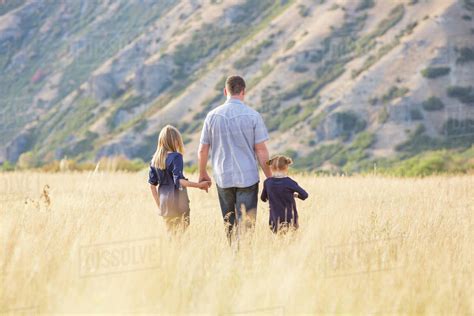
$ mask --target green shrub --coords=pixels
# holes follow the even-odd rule
[[[112,111],[108,117],[107,116],[106,123],[107,127],[111,130],[113,130],[117,128],[116,123],[115,123],[117,115],[121,110],[124,111],[131,112],[137,107],[141,105],[145,102],[143,96],[139,95],[130,95],[121,100],[118,101],[115,105]]]
[[[377,105],[378,101],[378,98],[377,97],[373,97],[369,99],[369,103],[374,106]]]
[[[1,172],[8,172],[13,171],[15,170],[15,166],[7,160],[1,164],[0,169]]]
[[[313,169],[321,166],[324,162],[329,161],[333,164],[351,171],[359,169],[360,163],[368,158],[368,153],[365,151],[372,146],[375,141],[375,134],[364,132],[359,134],[349,146],[345,147],[340,144],[323,145],[311,152],[308,156],[300,158],[296,161],[295,166],[296,168]]]
[[[253,48],[249,50],[246,54],[235,62],[234,63],[234,67],[239,69],[248,67],[249,66],[253,64],[258,60],[258,56],[262,51],[264,49],[269,47],[273,45],[273,41],[268,39],[261,42]]]
[[[307,72],[310,69],[307,66],[298,64],[299,65],[294,66],[293,69],[294,72],[301,73]]]
[[[413,177],[426,176],[434,174],[447,173],[453,174],[458,173],[466,173],[474,171],[474,151],[472,148],[465,150],[445,150],[427,151],[407,159],[403,159],[397,158],[390,161],[388,165],[380,169],[380,173],[398,176],[404,176]]]
[[[321,166],[322,164],[330,159],[340,151],[344,148],[341,144],[331,144],[329,145],[323,145],[314,150],[307,156],[298,158],[294,163],[294,167],[298,169],[303,169],[310,170]]]
[[[389,118],[389,112],[386,106],[385,106],[379,111],[378,116],[378,121],[381,125],[382,124],[386,123]]]
[[[299,114],[302,108],[299,104],[288,108],[282,111],[279,115],[275,115],[271,117],[267,124],[268,131],[273,131],[278,130],[283,131],[287,130],[293,126],[300,121],[300,116]]]
[[[188,133],[193,133],[201,129],[203,124],[204,123],[200,120],[195,120],[191,122],[187,130]]]
[[[250,56],[243,56],[243,57],[239,59],[234,62],[233,66],[238,69],[242,69],[250,66],[255,63],[258,59],[258,58]]]
[[[19,7],[25,3],[25,0],[16,0],[14,1],[6,1],[2,3],[1,2],[0,11],[0,16],[4,15],[6,13]]]
[[[397,98],[401,97],[405,95],[409,92],[409,89],[404,87],[400,88],[397,86],[392,86],[387,92],[387,93],[382,96],[382,101],[383,103],[387,103]]]
[[[92,122],[98,119],[98,118],[94,111],[97,109],[98,102],[91,98],[80,95],[73,101],[75,106],[71,106],[61,111],[54,112],[48,120],[43,120],[42,125],[38,127],[37,135],[38,139],[43,139],[50,138],[49,146],[59,148],[65,144],[65,141],[68,137],[81,135],[81,133],[85,133]],[[46,150],[39,143],[35,143],[35,150]]]
[[[323,88],[329,83],[333,81],[342,75],[346,71],[342,64],[337,64],[329,67],[318,68],[317,75],[318,79],[312,82],[309,82],[309,85],[305,86],[303,90],[302,98],[305,100],[314,98],[319,92]]]
[[[380,22],[377,28],[377,36],[381,36],[384,35],[387,31],[397,24],[403,18],[405,11],[404,5],[403,4],[399,4],[392,9],[389,14],[389,17]]]
[[[464,0],[464,5],[466,9],[470,11],[474,11],[474,0]]]
[[[287,44],[285,50],[289,50],[295,46],[296,42],[295,40],[290,40]]]
[[[418,22],[415,21],[407,25],[407,26],[402,32],[399,36],[408,35],[412,34],[414,29],[418,26]]]
[[[300,121],[304,121],[305,120],[313,114],[315,110],[319,107],[320,103],[320,98],[318,97],[317,99],[312,101],[308,104],[304,106],[304,110],[300,113]]]
[[[447,75],[448,74],[450,73],[450,68],[448,67],[430,67],[422,70],[421,73],[424,77],[432,79]]]
[[[138,133],[143,132],[148,126],[148,122],[144,119],[140,119],[142,120],[137,121],[133,128],[134,132]]]
[[[373,0],[360,0],[360,1],[356,8],[356,11],[360,11],[369,9],[374,7],[375,5],[375,1]]]
[[[178,72],[185,74],[189,72],[192,66],[202,59],[208,57],[214,52],[220,52],[231,46],[235,42],[244,37],[251,32],[252,28],[248,26],[258,21],[258,17],[262,17],[271,12],[271,7],[280,6],[280,4],[269,0],[248,0],[236,7],[237,14],[233,18],[233,22],[231,26],[221,27],[215,24],[204,24],[199,31],[195,32],[190,40],[185,44],[181,44],[177,46],[173,56],[175,64],[179,67]]]
[[[451,137],[456,137],[465,138],[466,144],[464,144],[468,146],[474,142],[474,120],[472,119],[459,120],[450,118],[445,122],[443,126],[443,130],[446,136]]]
[[[411,109],[409,113],[410,113],[410,119],[413,121],[421,120],[423,119],[423,115],[419,109]]]
[[[319,114],[314,117],[314,118],[310,120],[310,126],[312,130],[316,130],[316,129],[322,121],[326,116],[326,113],[324,112],[320,112]]]
[[[63,154],[64,156],[75,157],[79,156],[94,149],[93,145],[95,140],[100,136],[96,133],[88,131],[86,131],[85,136],[84,134],[83,138],[71,145],[63,148]]]
[[[300,4],[299,6],[298,4],[298,12],[301,17],[305,17],[309,16],[310,12],[310,9],[304,5]]]
[[[413,157],[401,163],[391,171],[394,174],[400,176],[427,176],[438,172],[443,169],[445,159],[442,155],[436,154],[432,155],[425,154],[425,155]]]
[[[356,45],[356,55],[360,56],[367,53],[367,51],[375,47],[375,39],[383,35],[394,26],[400,22],[404,15],[405,9],[403,4],[399,4],[393,8],[390,12],[388,17],[379,23],[374,31],[367,35],[363,36],[357,40]]]
[[[120,108],[127,111],[130,111],[139,106],[143,104],[144,100],[143,96],[139,95],[133,95],[124,99]]]
[[[367,132],[361,132],[356,138],[349,148],[352,150],[362,150],[370,148],[375,142],[376,138],[375,134]]]
[[[452,98],[455,98],[464,103],[471,106],[474,106],[474,87],[470,86],[469,87],[455,86],[449,86],[447,90],[447,95]]]
[[[412,154],[416,154],[426,150],[435,149],[439,148],[441,144],[439,140],[432,138],[425,134],[425,129],[426,130],[424,126],[420,124],[414,132],[410,134],[408,139],[395,147],[396,150],[406,152]]]
[[[280,94],[281,100],[286,101],[296,97],[302,96],[304,92],[305,89],[309,87],[312,83],[312,81],[305,81],[297,83],[286,90],[282,93]]]
[[[284,150],[283,155],[284,155],[289,157],[294,160],[298,157],[298,153],[297,151],[292,149],[289,149],[285,151]]]
[[[354,113],[351,111],[346,111],[344,112],[339,112],[335,113],[335,117],[336,123],[342,132],[341,135],[345,141],[352,133],[358,133],[366,128],[366,122]]]
[[[432,96],[426,100],[422,102],[422,106],[424,110],[429,111],[438,111],[443,109],[444,107],[444,103],[438,98],[434,96]]]
[[[400,40],[403,36],[411,34],[418,24],[417,22],[412,22],[403,30],[399,32],[391,42],[380,47],[376,53],[368,56],[361,67],[352,71],[352,77],[353,79],[359,76],[360,74],[368,69],[400,44]],[[368,50],[374,45],[373,39],[375,38],[375,33],[370,37],[363,37],[360,42],[365,43]],[[363,50],[359,46],[358,51],[361,56],[364,53]]]
[[[459,56],[456,61],[457,64],[461,64],[474,61],[474,49],[472,48],[467,47],[463,47],[459,49],[455,49],[458,51],[459,55]]]
[[[227,76],[222,76],[218,81],[215,86],[214,89],[217,91],[222,92],[225,86],[225,81],[226,83]]]

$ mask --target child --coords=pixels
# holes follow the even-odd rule
[[[282,229],[286,230],[291,227],[298,229],[298,215],[294,196],[304,200],[308,197],[308,193],[298,185],[295,181],[288,177],[288,167],[292,162],[291,158],[279,155],[278,155],[266,162],[270,167],[273,176],[266,179],[264,182],[263,190],[261,195],[261,199],[264,203],[269,199],[270,211],[270,215],[269,224],[272,231],[276,233]]]
[[[171,125],[167,125],[161,131],[159,135],[157,149],[151,162],[148,181],[150,184],[151,192],[169,231],[173,231],[180,227],[185,229],[189,224],[190,216],[189,199],[187,194],[186,187],[193,187],[202,189],[207,191],[210,185],[210,181],[204,181],[199,183],[188,181],[183,174],[183,143],[181,135],[177,129]]]

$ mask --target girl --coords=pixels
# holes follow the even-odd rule
[[[264,182],[263,190],[261,195],[261,199],[264,203],[269,199],[270,211],[269,225],[272,231],[276,233],[282,229],[286,230],[291,227],[298,229],[298,215],[294,198],[297,197],[304,201],[308,197],[308,193],[298,185],[295,181],[288,177],[288,167],[292,162],[291,158],[284,156],[278,155],[266,162],[268,164],[272,172],[272,177],[267,178]]]
[[[180,227],[184,229],[189,225],[190,215],[189,200],[186,189],[188,187],[193,187],[202,189],[207,191],[210,185],[210,181],[204,181],[199,183],[188,181],[183,174],[183,143],[181,135],[177,129],[171,125],[167,125],[160,132],[156,151],[151,162],[149,174],[149,181],[152,195],[157,205],[169,231],[173,231]]]

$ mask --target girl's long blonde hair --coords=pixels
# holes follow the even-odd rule
[[[166,169],[166,157],[169,152],[178,152],[182,154],[184,153],[184,147],[182,138],[180,133],[176,127],[170,125],[166,125],[160,132],[158,139],[157,148],[152,160],[152,163],[154,167],[162,170]]]

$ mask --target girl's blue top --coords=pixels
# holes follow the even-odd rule
[[[186,179],[183,174],[184,163],[182,154],[176,152],[168,153],[165,164],[167,166],[164,170],[156,168],[151,164],[150,166],[148,182],[153,185],[158,187],[158,191],[160,202],[160,216],[181,216],[186,213],[189,213],[189,200],[187,194],[186,188],[182,188],[180,184],[180,179]]]
[[[304,200],[308,197],[308,193],[302,188],[295,181],[288,177],[279,178],[275,177],[269,177],[264,182],[263,190],[261,196],[261,200],[264,202],[269,201],[270,210],[269,225],[274,232],[277,232],[281,225],[290,225],[298,229],[298,214],[294,197],[294,193],[298,193],[298,198]]]

